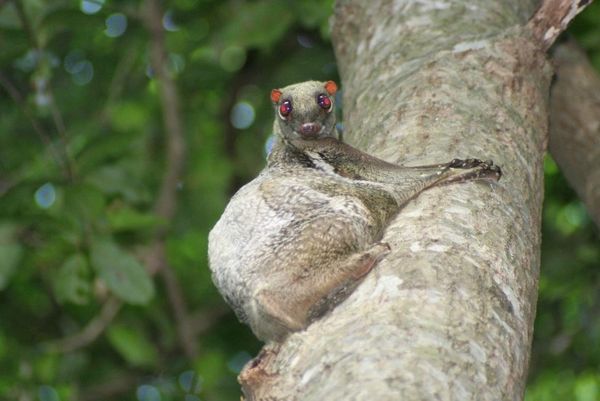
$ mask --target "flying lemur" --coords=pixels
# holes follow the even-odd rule
[[[437,185],[470,180],[499,180],[501,169],[490,161],[484,162],[478,159],[454,160],[443,164],[413,167],[398,166],[373,157],[336,139],[334,106],[337,87],[333,81],[321,82],[309,81],[272,90],[271,97],[275,111],[274,131],[276,139],[265,169],[252,181],[240,189],[232,198],[220,219],[209,234],[209,260],[213,281],[241,321],[248,324],[257,337],[266,342],[281,342],[289,333],[301,330],[345,299],[360,282],[389,251],[390,247],[381,241],[383,232],[390,221],[407,202],[425,190]]]

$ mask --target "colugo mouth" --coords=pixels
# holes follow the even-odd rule
[[[297,135],[301,138],[306,139],[312,139],[320,137],[322,133],[322,129],[321,131],[312,133],[304,133],[296,131],[294,131],[296,135]]]
[[[298,129],[294,130],[295,133],[301,137],[306,138],[314,138],[320,136],[324,132],[325,126],[317,122],[309,122],[301,125]]]

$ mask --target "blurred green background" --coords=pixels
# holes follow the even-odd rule
[[[165,35],[167,75],[177,86],[187,154],[176,188],[177,204],[173,218],[155,212],[163,175],[169,166],[159,79],[150,61],[151,36],[143,21],[145,2],[136,0],[0,0],[0,400],[65,401],[73,400],[214,401],[239,399],[238,370],[261,347],[246,327],[239,324],[212,286],[206,260],[207,234],[236,188],[254,177],[264,164],[266,141],[271,132],[272,113],[268,97],[269,89],[308,79],[338,79],[328,28],[333,0],[167,0],[161,3],[161,22]],[[600,400],[600,243],[597,230],[552,160],[546,159],[546,195],[543,226],[542,275],[527,400]],[[600,71],[600,5],[597,1],[578,17],[570,30],[586,49]],[[155,249],[164,249],[170,276],[147,270],[157,259]],[[181,333],[183,329],[195,340],[190,344]]]

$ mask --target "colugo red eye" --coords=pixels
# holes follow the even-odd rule
[[[319,106],[325,110],[330,111],[332,107],[332,102],[330,98],[327,95],[323,94],[319,94],[317,97],[317,102]]]
[[[286,100],[282,102],[282,103],[279,107],[279,113],[282,118],[287,118],[285,117],[289,116],[293,109],[292,105],[290,100]]]

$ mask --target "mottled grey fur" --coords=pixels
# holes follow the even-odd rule
[[[380,242],[383,230],[403,205],[427,188],[446,183],[476,179],[498,179],[502,173],[493,163],[474,159],[456,160],[440,165],[413,167],[400,167],[372,157],[337,140],[335,130],[335,112],[321,109],[316,101],[317,94],[327,94],[324,82],[309,81],[281,89],[281,98],[274,104],[276,116],[274,126],[276,142],[265,169],[258,176],[235,194],[209,236],[209,260],[214,282],[242,322],[249,324],[256,336],[263,341],[280,341],[291,332],[301,330],[343,300],[389,250],[389,245]],[[287,99],[291,101],[294,111],[286,118],[282,118],[278,112],[280,104]],[[307,123],[319,125],[308,134],[300,127]]]

